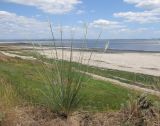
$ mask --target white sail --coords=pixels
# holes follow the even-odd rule
[[[107,41],[105,45],[105,53],[109,47],[109,41]]]

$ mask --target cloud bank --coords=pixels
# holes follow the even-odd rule
[[[135,4],[136,8],[137,7],[148,9],[151,9],[160,8],[160,0],[124,0],[124,2],[126,2],[130,4]]]
[[[0,34],[0,38],[5,38],[5,36],[12,36],[10,37],[14,38],[14,36],[18,36],[20,38],[28,38],[32,37],[37,38],[48,36],[48,34],[47,34],[49,31],[48,23],[46,22],[39,21],[33,18],[30,18],[22,16],[18,16],[17,14],[8,12],[6,11],[0,11],[0,28],[1,26],[0,32],[3,34]]]
[[[8,2],[24,5],[37,7],[35,8],[42,10],[44,12],[54,14],[62,14],[67,13],[73,10],[76,5],[82,3],[82,1],[78,0],[6,0],[4,1]]]
[[[145,9],[144,11],[140,12],[135,12],[131,11],[127,12],[122,12],[114,13],[114,16],[117,17],[123,18],[125,21],[130,22],[145,23],[159,23],[160,21],[160,0],[124,0],[124,2],[126,2],[130,4],[134,4],[136,6],[134,7],[139,7]]]
[[[108,29],[121,28],[126,26],[121,25],[119,22],[107,20],[105,19],[97,19],[99,20],[95,20],[92,22],[90,24],[91,27],[99,28],[103,28],[106,29],[107,28]]]

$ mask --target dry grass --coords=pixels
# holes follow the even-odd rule
[[[7,62],[5,63],[10,62],[12,62],[10,61],[17,63],[19,58],[20,61],[20,58],[16,57],[10,57],[5,55],[0,52],[0,62]]]
[[[17,106],[19,102],[19,98],[17,94],[16,95],[16,91],[12,85],[11,82],[7,81],[3,78],[1,78],[0,81],[0,125],[5,126],[18,126],[16,125],[25,126],[121,126],[119,125],[126,126],[159,126],[160,124],[160,110],[158,102],[156,107],[145,97],[140,97],[136,99],[130,99],[126,105],[119,114],[119,112],[92,113],[84,112],[75,112],[67,119],[62,118],[57,115],[57,114],[52,112],[51,110],[44,107],[36,107],[30,106],[14,107]],[[0,61],[4,61],[6,62],[10,61],[14,61],[14,58],[7,57],[2,55],[0,55]],[[6,107],[10,107],[10,109],[4,111],[4,107],[6,110]],[[159,86],[157,83],[157,87]],[[16,59],[15,62],[17,62]]]
[[[120,118],[119,113],[97,113],[79,112],[75,112],[74,115],[67,119],[59,117],[57,114],[52,112],[51,110],[41,106],[40,107],[22,106],[24,107],[19,107],[11,110],[6,113],[6,117],[2,123],[3,126],[18,126],[16,125],[25,126],[119,126],[119,120]]]
[[[130,111],[116,112],[94,113],[84,112],[74,112],[73,115],[66,119],[61,117],[55,113],[54,113],[49,109],[45,107],[41,106],[37,107],[31,106],[20,106],[22,107],[12,108],[12,110],[6,112],[5,118],[2,122],[2,126],[18,126],[16,125],[25,126],[159,126],[159,117],[158,115],[152,116],[147,113],[146,115],[144,114],[146,111],[142,114],[142,110],[134,111],[134,113],[132,117],[127,113]],[[125,119],[128,119],[128,117],[131,117],[128,121],[127,123],[124,123],[124,114],[126,114]],[[144,122],[142,121],[143,119],[144,121]],[[143,118],[142,116],[143,114]]]
[[[0,104],[1,108],[2,106],[6,108],[9,107],[13,106],[18,105],[19,99],[17,94],[15,90],[11,84],[9,84],[11,83],[5,80],[6,79],[1,78],[0,81]]]
[[[148,98],[146,95],[142,95],[140,96],[136,99],[131,98],[122,108],[121,113],[122,120],[121,118],[121,124],[124,126],[159,126],[160,122],[159,124],[160,117],[159,119],[160,112],[159,114],[160,109],[159,109],[154,105],[153,104]]]

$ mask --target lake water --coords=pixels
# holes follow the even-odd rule
[[[142,51],[156,51],[160,52],[160,40],[152,39],[115,39],[107,40],[103,39],[96,41],[98,40],[93,39],[89,39],[85,41],[80,39],[75,40],[71,41],[72,40],[66,39],[62,41],[62,44],[60,40],[55,40],[56,46],[70,47],[72,41],[72,46],[74,48],[80,48],[97,49],[104,49],[108,43],[109,42],[108,48],[110,49],[121,50],[125,50]],[[44,40],[38,40],[30,41],[24,40],[22,41],[18,41],[19,44],[20,43],[30,43],[32,42],[37,43],[41,43],[43,45],[51,45],[51,42],[53,46],[53,42],[52,41]],[[5,41],[8,42],[17,42],[16,40],[12,41]]]
[[[104,40],[92,40],[90,39],[85,41],[83,40],[74,40],[72,43],[73,48],[81,48],[98,49],[103,49],[101,50],[105,49],[105,48],[107,44],[109,49],[120,50],[126,50],[143,51],[159,51],[160,53],[160,40],[143,40],[127,39],[120,39]],[[61,45],[61,43],[58,39],[56,42],[57,47],[58,46],[60,46],[69,47],[71,44],[71,40],[64,40]],[[51,43],[49,42],[43,42],[43,43],[47,44],[45,43]]]

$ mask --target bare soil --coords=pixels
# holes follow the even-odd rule
[[[54,113],[50,110],[44,107],[34,107],[26,106],[24,107],[19,107],[13,108],[5,112],[5,117],[2,122],[2,126],[117,126],[121,125],[118,123],[120,122],[119,117],[120,117],[119,113],[114,112],[106,113],[98,113],[80,112],[76,112],[74,113],[66,119],[59,116],[55,113]]]

